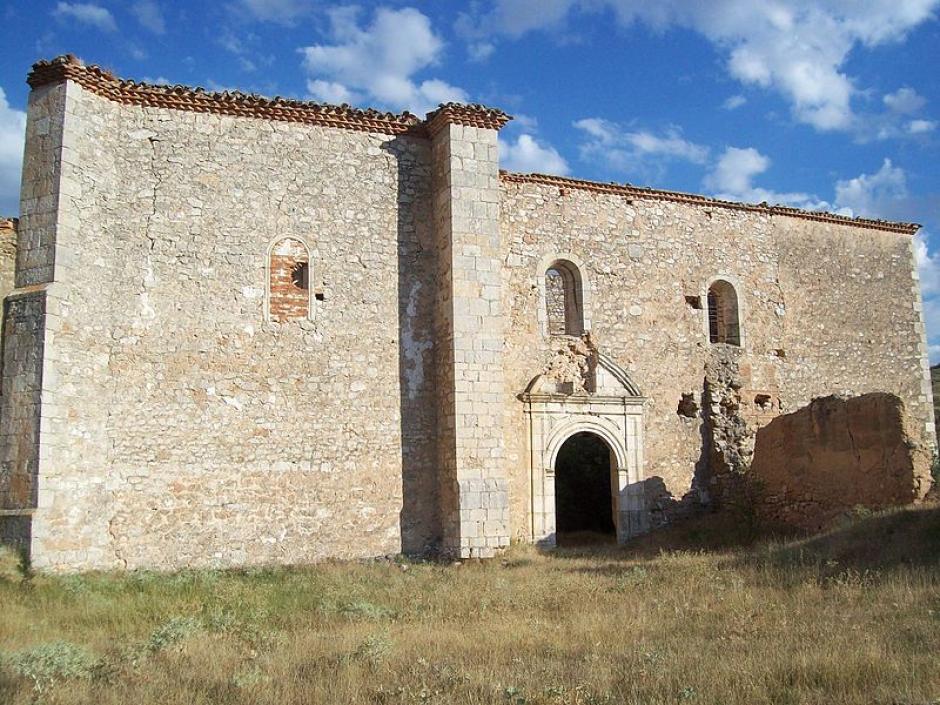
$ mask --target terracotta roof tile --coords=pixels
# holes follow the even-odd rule
[[[125,104],[296,122],[387,134],[412,134],[426,137],[429,124],[449,122],[499,129],[511,118],[502,111],[480,105],[451,103],[443,104],[424,120],[406,111],[398,114],[370,109],[357,109],[345,104],[339,106],[279,97],[269,98],[237,91],[211,92],[198,87],[156,85],[121,79],[98,66],[84,64],[72,54],[35,63],[27,78],[28,84],[33,88],[69,79],[99,96]]]

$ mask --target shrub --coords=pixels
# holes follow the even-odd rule
[[[29,564],[25,551],[8,546],[0,546],[0,581],[18,582],[29,576]]]
[[[356,601],[342,604],[336,611],[345,616],[351,618],[356,618],[376,621],[395,617],[395,612],[387,607],[366,601]]]
[[[384,633],[378,633],[370,636],[361,642],[353,654],[356,658],[363,659],[375,664],[387,658],[392,651],[393,645],[388,636]]]
[[[15,652],[4,658],[4,662],[14,674],[32,681],[34,690],[41,692],[54,685],[57,681],[72,679],[90,679],[101,666],[101,662],[83,647],[64,641],[58,641]]]
[[[191,617],[174,617],[158,627],[153,631],[146,644],[147,650],[153,653],[161,651],[182,641],[200,629],[199,621]]]

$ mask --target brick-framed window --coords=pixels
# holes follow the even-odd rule
[[[310,253],[306,243],[297,238],[288,236],[277,240],[269,247],[267,274],[267,301],[266,314],[268,319],[277,322],[283,322],[312,318],[310,262]]]

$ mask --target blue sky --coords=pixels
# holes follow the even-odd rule
[[[443,100],[469,100],[503,108],[518,118],[501,135],[501,162],[505,168],[643,185],[923,223],[917,244],[932,360],[940,357],[940,0],[523,0],[335,3],[310,0],[232,0],[201,4],[168,0],[0,1],[0,15],[6,29],[0,85],[0,214],[16,214],[26,96],[25,75],[33,61],[68,52],[130,78],[340,102],[422,114]]]

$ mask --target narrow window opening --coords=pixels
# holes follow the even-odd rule
[[[546,310],[549,336],[579,336],[583,334],[583,294],[580,274],[574,264],[566,261],[557,261],[545,272],[545,282]]]
[[[711,343],[721,343],[740,346],[740,331],[737,295],[732,285],[726,281],[719,280],[712,284],[707,295],[709,339]]]
[[[293,285],[298,288],[305,291],[309,289],[309,265],[305,262],[299,262],[301,263],[296,263],[291,271],[291,277]]]

